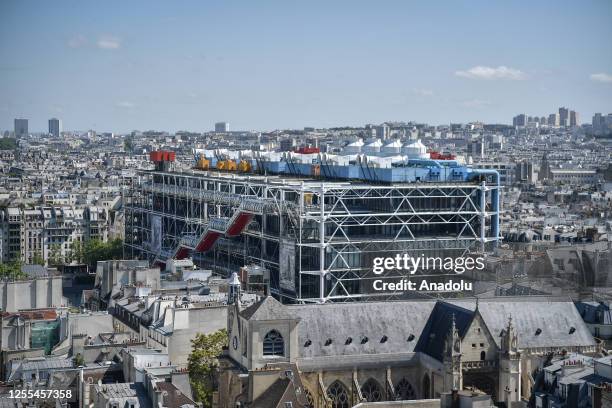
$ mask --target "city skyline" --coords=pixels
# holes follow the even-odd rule
[[[10,0],[0,5],[0,73],[0,88],[6,97],[0,104],[0,129],[11,130],[14,118],[28,118],[31,132],[45,132],[49,118],[59,117],[67,130],[97,129],[120,132],[149,129],[198,131],[212,129],[216,121],[227,120],[236,130],[265,130],[312,127],[352,126],[396,120],[438,124],[475,121],[509,124],[517,113],[549,114],[564,105],[578,111],[585,122],[597,112],[607,114],[612,104],[612,47],[607,39],[612,37],[612,28],[607,22],[612,14],[612,3],[601,1],[584,2],[578,7],[568,2],[537,4],[522,2],[501,5],[478,1],[463,4],[441,1],[432,5],[389,2],[383,7],[359,3],[314,4],[291,6],[276,2],[254,5],[242,2],[240,8],[218,3],[184,3],[179,7],[156,2],[103,5],[63,2],[32,7]],[[53,18],[63,24],[43,24]]]

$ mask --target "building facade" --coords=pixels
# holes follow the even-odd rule
[[[373,291],[373,278],[394,281],[400,277],[396,271],[377,277],[372,270],[374,259],[408,253],[415,256],[460,257],[473,250],[482,251],[495,245],[499,237],[499,174],[496,170],[470,169],[451,161],[417,160],[398,166],[379,167],[369,163],[367,158],[358,164],[353,163],[313,162],[317,155],[292,155],[277,161],[263,157],[241,161],[242,173],[234,160],[212,160],[212,165],[224,171],[175,171],[162,164],[154,171],[143,172],[131,195],[125,198],[126,229],[125,248],[127,256],[162,263],[171,258],[178,259],[190,256],[202,267],[227,276],[246,265],[257,264],[269,271],[271,292],[283,299],[315,302],[386,295]],[[258,173],[250,166],[260,166]]]
[[[60,119],[55,118],[51,118],[48,122],[49,126],[48,127],[48,133],[56,138],[58,138],[60,135],[62,131],[62,123]]]
[[[26,263],[41,259],[46,262],[50,259],[64,259],[69,255],[73,243],[97,239],[104,242],[108,240],[108,211],[98,206],[37,206],[32,208],[12,207],[7,207],[0,209],[0,244],[3,248],[1,252],[3,262],[9,262],[18,259]]]
[[[28,119],[14,119],[14,133],[15,137],[27,137],[29,134],[28,123]]]
[[[566,352],[596,353],[599,347],[570,300],[509,298],[503,299],[440,301],[418,301],[335,303],[316,305],[282,305],[270,296],[251,306],[241,309],[239,302],[230,307],[228,314],[229,348],[221,359],[221,376],[219,394],[220,407],[234,407],[238,403],[252,406],[271,393],[297,399],[301,406],[316,408],[329,406],[345,408],[366,400],[370,402],[438,398],[445,392],[467,388],[476,388],[492,396],[493,401],[508,403],[530,398],[533,386],[532,375],[542,368],[549,356]]]

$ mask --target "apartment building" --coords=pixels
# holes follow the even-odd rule
[[[41,258],[47,263],[50,257],[60,257],[65,258],[69,253],[74,242],[84,242],[95,239],[107,242],[108,236],[108,211],[102,207],[94,206],[37,206],[30,208],[15,207],[0,208],[0,259],[3,263],[19,259],[24,262],[31,263],[37,258]]]

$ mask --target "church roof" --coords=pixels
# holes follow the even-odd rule
[[[268,296],[251,305],[240,312],[240,315],[247,320],[255,321],[259,320],[261,321],[280,320],[293,319],[294,317],[288,313],[287,308],[271,296]]]
[[[298,329],[298,341],[300,357],[307,358],[372,354],[383,354],[407,352],[414,352],[419,338],[436,303],[435,301],[397,302],[374,302],[334,303],[311,305],[290,305],[285,308],[293,315],[301,319]]]
[[[459,335],[463,338],[473,318],[476,305],[475,299],[458,299],[442,301],[419,300],[380,302],[337,303],[281,306],[277,301],[254,305],[244,310],[242,314],[260,320],[271,320],[288,318],[283,316],[292,315],[300,319],[298,326],[298,342],[300,358],[316,358],[332,356],[355,356],[400,353],[423,352],[441,361],[446,338],[450,330],[454,316]],[[595,346],[596,342],[571,300],[548,297],[505,297],[503,298],[480,299],[478,308],[485,324],[492,335],[497,346],[501,346],[501,332],[507,325],[510,316],[517,332],[520,348],[587,346]]]
[[[498,347],[500,346],[500,333],[508,325],[508,318],[512,317],[513,324],[517,331],[519,348],[535,348],[581,346],[595,346],[596,342],[590,332],[573,303],[569,300],[559,300],[554,298],[540,297],[517,297],[508,299],[480,299],[479,306],[479,311],[487,327],[490,331]],[[475,310],[475,300],[457,300],[452,303],[471,310]]]
[[[286,391],[291,381],[287,378],[277,379],[277,380],[250,405],[254,408],[266,408],[277,407]]]
[[[446,339],[451,330],[453,318],[455,319],[455,323],[460,337],[463,338],[473,318],[474,312],[457,305],[444,302],[440,302],[436,304],[429,318],[417,345],[417,351],[421,351],[441,361],[442,361]]]

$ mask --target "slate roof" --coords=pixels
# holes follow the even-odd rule
[[[288,313],[287,308],[271,296],[268,296],[241,311],[240,315],[246,319],[252,321],[265,321],[274,320],[293,319],[294,317]]]
[[[44,277],[49,275],[48,271],[46,267],[42,265],[32,264],[21,265],[21,272],[25,274],[29,277]]]
[[[557,300],[553,298],[518,298],[507,299],[481,299],[479,303],[479,311],[499,348],[500,344],[500,333],[507,325],[510,316],[518,334],[518,344],[520,348],[554,347],[573,346],[596,346],[595,340],[572,302],[568,300]],[[470,310],[475,310],[475,300],[454,300],[450,302]],[[574,330],[572,334],[568,333],[573,326]],[[538,329],[542,330],[540,334],[536,334]]]
[[[422,352],[442,361],[445,341],[451,327],[454,315],[459,335],[463,338],[473,318],[476,305],[475,299],[456,299],[444,301],[422,300],[375,302],[338,303],[295,305],[282,305],[270,296],[242,310],[241,315],[246,319],[263,321],[270,320],[299,319],[298,336],[299,356],[303,359],[337,356],[356,356]],[[501,332],[507,325],[510,315],[517,331],[520,348],[587,346],[596,346],[596,342],[573,303],[569,299],[549,297],[498,297],[479,300],[479,311],[497,346],[501,346]]]
[[[435,301],[398,301],[396,302],[376,302],[334,303],[311,305],[288,305],[285,309],[302,320],[298,325],[298,337],[300,358],[310,358],[327,356],[377,354],[405,352],[413,352],[436,303]],[[364,337],[369,338],[366,343],[361,342]],[[311,343],[308,347],[304,346],[309,339]],[[349,336],[353,340],[346,345]],[[410,335],[415,337],[408,342]],[[385,335],[386,341],[380,342]],[[332,343],[326,345],[330,338]]]
[[[263,393],[251,404],[251,408],[272,408],[277,407],[281,399],[285,393],[290,382],[290,380],[286,378],[281,378],[283,379],[278,379]]]
[[[183,394],[174,384],[163,381],[158,381],[155,385],[156,387],[165,392],[163,399],[164,406],[169,407],[196,407],[195,402]]]
[[[147,407],[152,405],[148,397],[147,392],[142,383],[117,383],[103,384],[102,385],[96,384],[94,386],[95,391],[103,394],[106,398],[115,402],[123,401],[122,402],[132,401],[136,398],[140,407]]]
[[[441,361],[442,362],[446,339],[451,330],[453,318],[454,317],[456,326],[460,337],[463,338],[474,316],[474,312],[457,305],[443,302],[438,302],[435,306],[419,339],[416,350],[421,351]]]

